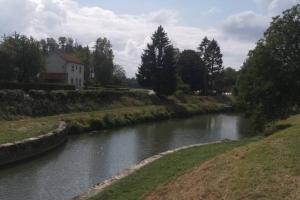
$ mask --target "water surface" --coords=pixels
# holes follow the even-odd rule
[[[97,183],[109,178],[114,175],[146,158],[164,151],[192,144],[204,143],[227,139],[237,140],[247,135],[248,123],[244,118],[238,115],[230,114],[215,114],[211,115],[205,115],[187,119],[179,119],[153,123],[144,124],[130,127],[100,132],[96,134],[88,134],[70,137],[69,141],[62,147],[35,159],[0,169],[0,200],[60,200],[69,199],[81,193]]]

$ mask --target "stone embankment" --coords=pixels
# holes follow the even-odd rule
[[[67,132],[65,131],[66,127],[66,123],[64,122],[60,122],[59,127],[55,130],[47,134],[35,137],[12,143],[1,144],[0,147],[0,166],[6,165],[9,164],[36,156],[48,151],[66,142],[68,138]]]

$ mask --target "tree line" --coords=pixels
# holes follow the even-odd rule
[[[225,74],[223,63],[221,50],[216,40],[209,40],[206,36],[202,41],[198,48],[198,51],[192,50],[185,50],[181,52],[173,46],[162,26],[159,26],[151,38],[152,42],[148,44],[141,57],[142,62],[138,69],[138,71],[136,75],[137,79],[141,86],[152,89],[160,96],[167,96],[173,94],[176,90],[179,84],[182,82],[188,86],[193,91],[198,91],[204,95],[221,94],[224,90]],[[231,72],[236,70],[230,68]]]
[[[91,50],[89,46],[83,46],[77,43],[73,38],[67,37],[60,37],[56,40],[52,38],[41,39],[40,42],[32,37],[29,37],[15,33],[15,34],[8,36],[4,36],[0,44],[0,81],[34,82],[38,80],[38,74],[45,72],[45,59],[48,54],[53,51],[60,51],[64,53],[74,54],[82,61],[85,66],[85,80],[90,82],[90,84],[100,83],[102,85],[114,84],[119,85],[123,84],[127,80],[124,68],[114,62],[114,56],[111,43],[107,38],[98,38],[92,50]],[[91,68],[95,69],[95,78],[94,83],[89,79]]]

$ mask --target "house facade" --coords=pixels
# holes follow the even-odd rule
[[[50,52],[48,56],[46,58],[46,72],[41,75],[42,79],[48,82],[55,83],[61,83],[73,85],[78,89],[80,89],[84,87],[84,66],[82,62],[75,56],[71,54],[64,53],[57,51],[53,51],[55,52]]]

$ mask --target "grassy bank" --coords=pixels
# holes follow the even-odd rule
[[[112,105],[104,106],[95,111],[85,112],[77,112],[37,118],[26,117],[18,120],[4,120],[0,121],[0,144],[16,141],[39,135],[44,134],[57,127],[60,121],[66,121],[68,125],[67,131],[72,134],[80,133],[85,131],[98,130],[117,127],[139,123],[172,118],[211,112],[222,111],[227,100],[216,98],[192,97],[185,97],[180,98],[172,97],[164,101],[159,102],[156,104],[149,105],[139,104],[135,101],[131,102],[125,97],[128,100],[123,100],[119,102],[115,102],[113,106]],[[125,101],[127,106],[123,105]]]
[[[132,199],[142,199],[147,196],[148,193],[160,185],[167,183],[173,180],[177,177],[181,175],[186,171],[216,156],[233,149],[247,144],[254,141],[254,139],[250,139],[237,142],[225,142],[218,144],[213,144],[197,147],[192,148],[184,150],[168,155],[144,167],[136,172],[104,190],[103,192],[96,196],[90,199],[95,200],[103,200],[108,199],[113,200]]]
[[[120,199],[207,199],[226,199],[230,200],[239,199],[289,199],[293,200],[300,199],[300,120],[300,114],[278,123],[280,127],[285,127],[286,129],[277,131],[272,135],[266,138],[260,139],[250,139],[238,142],[227,142],[219,144],[215,144],[183,150],[164,157],[152,163],[104,190],[103,192],[92,198],[94,200],[111,199],[115,200]]]

